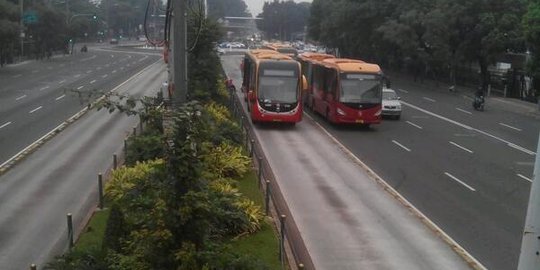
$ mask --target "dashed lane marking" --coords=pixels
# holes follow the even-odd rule
[[[43,108],[41,107],[43,106],[40,106],[34,109],[29,112],[31,114]]]
[[[475,189],[469,185],[462,181],[456,177],[447,172],[444,173],[444,174],[457,182],[461,184],[470,190],[474,192],[477,190]]]
[[[449,142],[449,143],[463,150],[472,154],[473,152],[474,154],[474,152],[454,142],[450,141]]]
[[[406,123],[419,129],[424,129],[422,127],[412,122],[408,121],[406,121]]]
[[[499,125],[515,130],[520,132],[523,130],[521,129],[516,127],[503,123],[499,123]]]
[[[3,124],[0,126],[0,130],[1,129],[11,124],[13,122],[7,122]]]
[[[472,112],[459,108],[454,108],[459,111],[467,114],[472,115]]]
[[[411,152],[411,150],[398,142],[394,140],[392,140],[392,142],[400,147],[405,150],[409,152]]]
[[[532,183],[532,179],[529,178],[521,174],[517,174],[517,176],[523,179]]]

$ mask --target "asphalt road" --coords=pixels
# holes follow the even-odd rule
[[[101,48],[105,45],[89,46],[89,53],[79,53],[69,56],[58,56],[44,61],[30,61],[15,65],[11,65],[0,69],[0,124],[0,165],[30,144],[54,128],[77,112],[88,103],[88,94],[108,91],[145,67],[159,59],[159,55],[153,51],[135,51],[127,49],[115,49],[111,47]]]
[[[318,119],[313,120],[307,117],[293,128],[270,125],[259,125],[254,129],[263,148],[303,239],[317,269],[467,269],[465,262],[444,242],[423,224],[420,219],[413,215],[369,176],[367,172],[318,126]],[[380,128],[376,131],[352,129],[337,129],[327,127],[342,142],[358,156],[358,149],[351,149],[350,140],[356,143],[354,147],[367,145],[378,151],[369,154],[378,157],[386,157],[383,164],[393,158],[392,167],[412,166],[417,169],[424,166],[412,159],[402,160],[398,158],[403,150],[391,142],[388,144],[384,135],[394,138],[394,133],[388,134]],[[241,82],[239,69],[240,56],[224,55],[221,59],[227,74],[238,86]],[[462,187],[449,182],[437,188],[460,192]],[[415,130],[398,132],[414,137]],[[425,187],[421,193],[430,193]],[[375,167],[377,174],[381,172],[379,167]],[[430,183],[430,179],[417,180]]]
[[[517,105],[509,104],[500,98],[488,99],[485,112],[472,111],[470,92],[451,93],[443,88],[428,87],[402,79],[394,81],[393,86],[402,98],[404,111],[400,121],[385,121],[379,126],[366,130],[350,127],[329,126],[320,116],[312,116],[351,151],[366,163],[477,259],[489,269],[516,269],[520,250],[521,236],[525,218],[540,127],[539,115]]]
[[[83,219],[97,203],[97,173],[106,171],[111,165],[113,153],[121,153],[123,140],[137,122],[137,117],[128,117],[118,112],[111,114],[104,110],[91,111],[50,140],[16,166],[12,168],[0,177],[0,269],[27,269],[31,262],[43,266],[46,261],[66,248],[67,240],[66,213],[73,213],[75,228],[79,228]],[[57,121],[79,109],[78,99],[66,97],[58,101],[54,98],[64,94],[58,85],[63,79],[71,87],[78,87],[107,89],[112,87],[137,70],[147,67],[142,73],[132,78],[116,90],[118,93],[136,96],[155,94],[166,77],[165,65],[161,62],[149,65],[157,59],[126,53],[91,51],[86,55],[76,56],[71,60],[60,58],[54,60],[56,67],[62,71],[55,75],[52,71],[39,77],[38,84],[26,92],[28,102],[22,106],[10,100],[20,94],[20,87],[12,87],[10,83],[8,89],[2,89],[2,119],[13,123],[0,131],[0,135],[3,139],[1,148],[3,153],[8,144],[15,144],[21,136],[30,141],[33,136],[23,136],[23,132],[32,132],[39,136],[39,131],[51,129]],[[39,72],[47,72],[47,64],[37,63],[25,68],[32,72],[33,68]],[[39,120],[33,120],[40,116],[26,112],[35,106],[44,106],[35,113],[43,114]],[[51,87],[49,91],[38,89],[47,85]],[[6,111],[14,118],[4,119]],[[33,80],[31,75],[23,75],[29,81]],[[36,126],[40,121],[50,123]],[[126,73],[115,77],[114,70],[118,73]],[[113,78],[108,79],[102,78],[105,74]],[[23,87],[23,81],[15,84]],[[2,71],[4,78],[10,77]],[[64,64],[64,70],[59,66]]]

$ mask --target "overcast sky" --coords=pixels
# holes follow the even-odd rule
[[[244,0],[247,5],[249,9],[249,10],[253,16],[256,16],[262,12],[262,9],[264,2],[270,2],[270,0]],[[296,2],[312,2],[312,0],[293,0]]]

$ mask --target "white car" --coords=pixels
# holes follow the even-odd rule
[[[396,119],[400,119],[401,114],[402,110],[400,101],[400,97],[398,97],[395,91],[391,89],[385,88],[383,89],[382,108],[382,116],[386,116],[395,118]]]

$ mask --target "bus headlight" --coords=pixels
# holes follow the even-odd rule
[[[342,109],[338,108],[337,109],[337,113],[342,116],[345,116],[346,114]]]
[[[375,114],[375,116],[380,116],[382,112],[382,110],[378,110]]]

